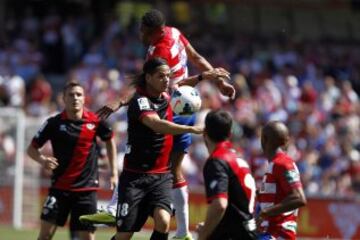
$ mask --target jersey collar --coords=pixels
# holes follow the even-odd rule
[[[273,159],[275,159],[281,156],[285,155],[285,152],[281,150],[278,150],[274,156]]]

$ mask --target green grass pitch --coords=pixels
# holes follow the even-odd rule
[[[39,230],[39,228],[31,229],[17,230],[13,228],[10,226],[6,226],[0,225],[0,239],[3,240],[36,240]],[[96,240],[110,240],[112,236],[115,232],[115,227],[114,229],[108,228],[110,229],[98,229],[96,232]],[[70,239],[68,230],[65,226],[64,228],[58,228],[58,229],[54,236],[53,240],[68,240]],[[148,233],[136,233],[132,239],[137,240],[145,240],[150,238],[150,234]]]

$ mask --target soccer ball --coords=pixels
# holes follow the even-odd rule
[[[201,104],[201,100],[199,92],[194,88],[190,86],[184,85],[178,88],[173,92],[170,103],[172,108],[173,112],[178,115],[191,115],[196,112],[200,110]]]

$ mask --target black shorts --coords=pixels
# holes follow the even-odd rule
[[[253,240],[258,239],[257,236],[256,232],[250,232],[246,231],[240,227],[241,228],[236,230],[234,229],[230,229],[224,226],[225,227],[215,229],[214,231],[208,239],[211,240]]]
[[[223,218],[208,239],[211,240],[253,240],[257,239],[255,219],[249,220],[245,220],[241,218],[233,211],[230,211],[228,207]],[[249,230],[249,226],[251,226],[252,230]],[[253,224],[248,224],[251,222]]]
[[[96,191],[86,191],[74,192],[55,189],[50,189],[48,196],[44,202],[41,215],[41,219],[48,222],[55,224],[59,226],[64,226],[67,220],[69,213],[71,213],[70,226],[71,231],[95,231],[95,227],[80,222],[79,219],[80,215],[92,214],[96,213],[97,209],[97,196]]]
[[[120,176],[118,187],[118,191],[117,222],[117,232],[136,232],[140,231],[149,216],[152,216],[154,209],[157,207],[164,209],[171,214],[172,212],[172,201],[171,197],[172,181],[172,173],[156,174],[146,174],[136,173],[125,171]]]

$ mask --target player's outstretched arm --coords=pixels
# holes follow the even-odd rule
[[[222,95],[229,97],[230,99],[234,99],[235,98],[235,94],[236,92],[234,87],[228,82],[228,78],[227,78],[220,77],[215,80],[215,84],[218,88]]]
[[[213,69],[212,65],[201,55],[194,49],[190,43],[186,46],[185,50],[189,60],[191,63],[192,64],[196,66],[200,71],[204,71],[211,70]]]
[[[192,47],[190,43],[185,48],[190,62],[197,67],[200,71],[204,71],[211,70],[213,69],[212,65],[201,55]],[[229,78],[229,72],[227,77],[221,77],[221,76],[212,79],[214,83],[218,88],[221,93],[225,96],[227,96],[232,99],[235,97],[235,88],[228,82]],[[195,83],[194,85],[190,84],[183,84],[185,85],[189,85],[194,86],[197,84]]]
[[[214,80],[214,81],[219,78],[229,79],[229,72],[222,68],[213,68],[215,69],[208,70],[203,72],[199,75],[192,76],[184,79],[177,83],[179,84],[176,85],[180,86],[184,85],[188,85],[193,87],[201,81],[206,80],[210,81]]]
[[[203,128],[199,126],[191,126],[175,124],[175,123],[165,120],[159,118],[159,116],[155,113],[151,114],[148,114],[144,116],[141,120],[142,123],[153,130],[154,131],[158,133],[176,135],[186,133],[190,133],[199,134],[203,133]]]
[[[108,104],[102,107],[96,111],[96,113],[100,118],[104,120],[108,118],[111,114],[117,111],[123,106],[124,106],[128,105],[129,99],[127,98],[123,98],[125,99],[120,99],[111,103]]]

